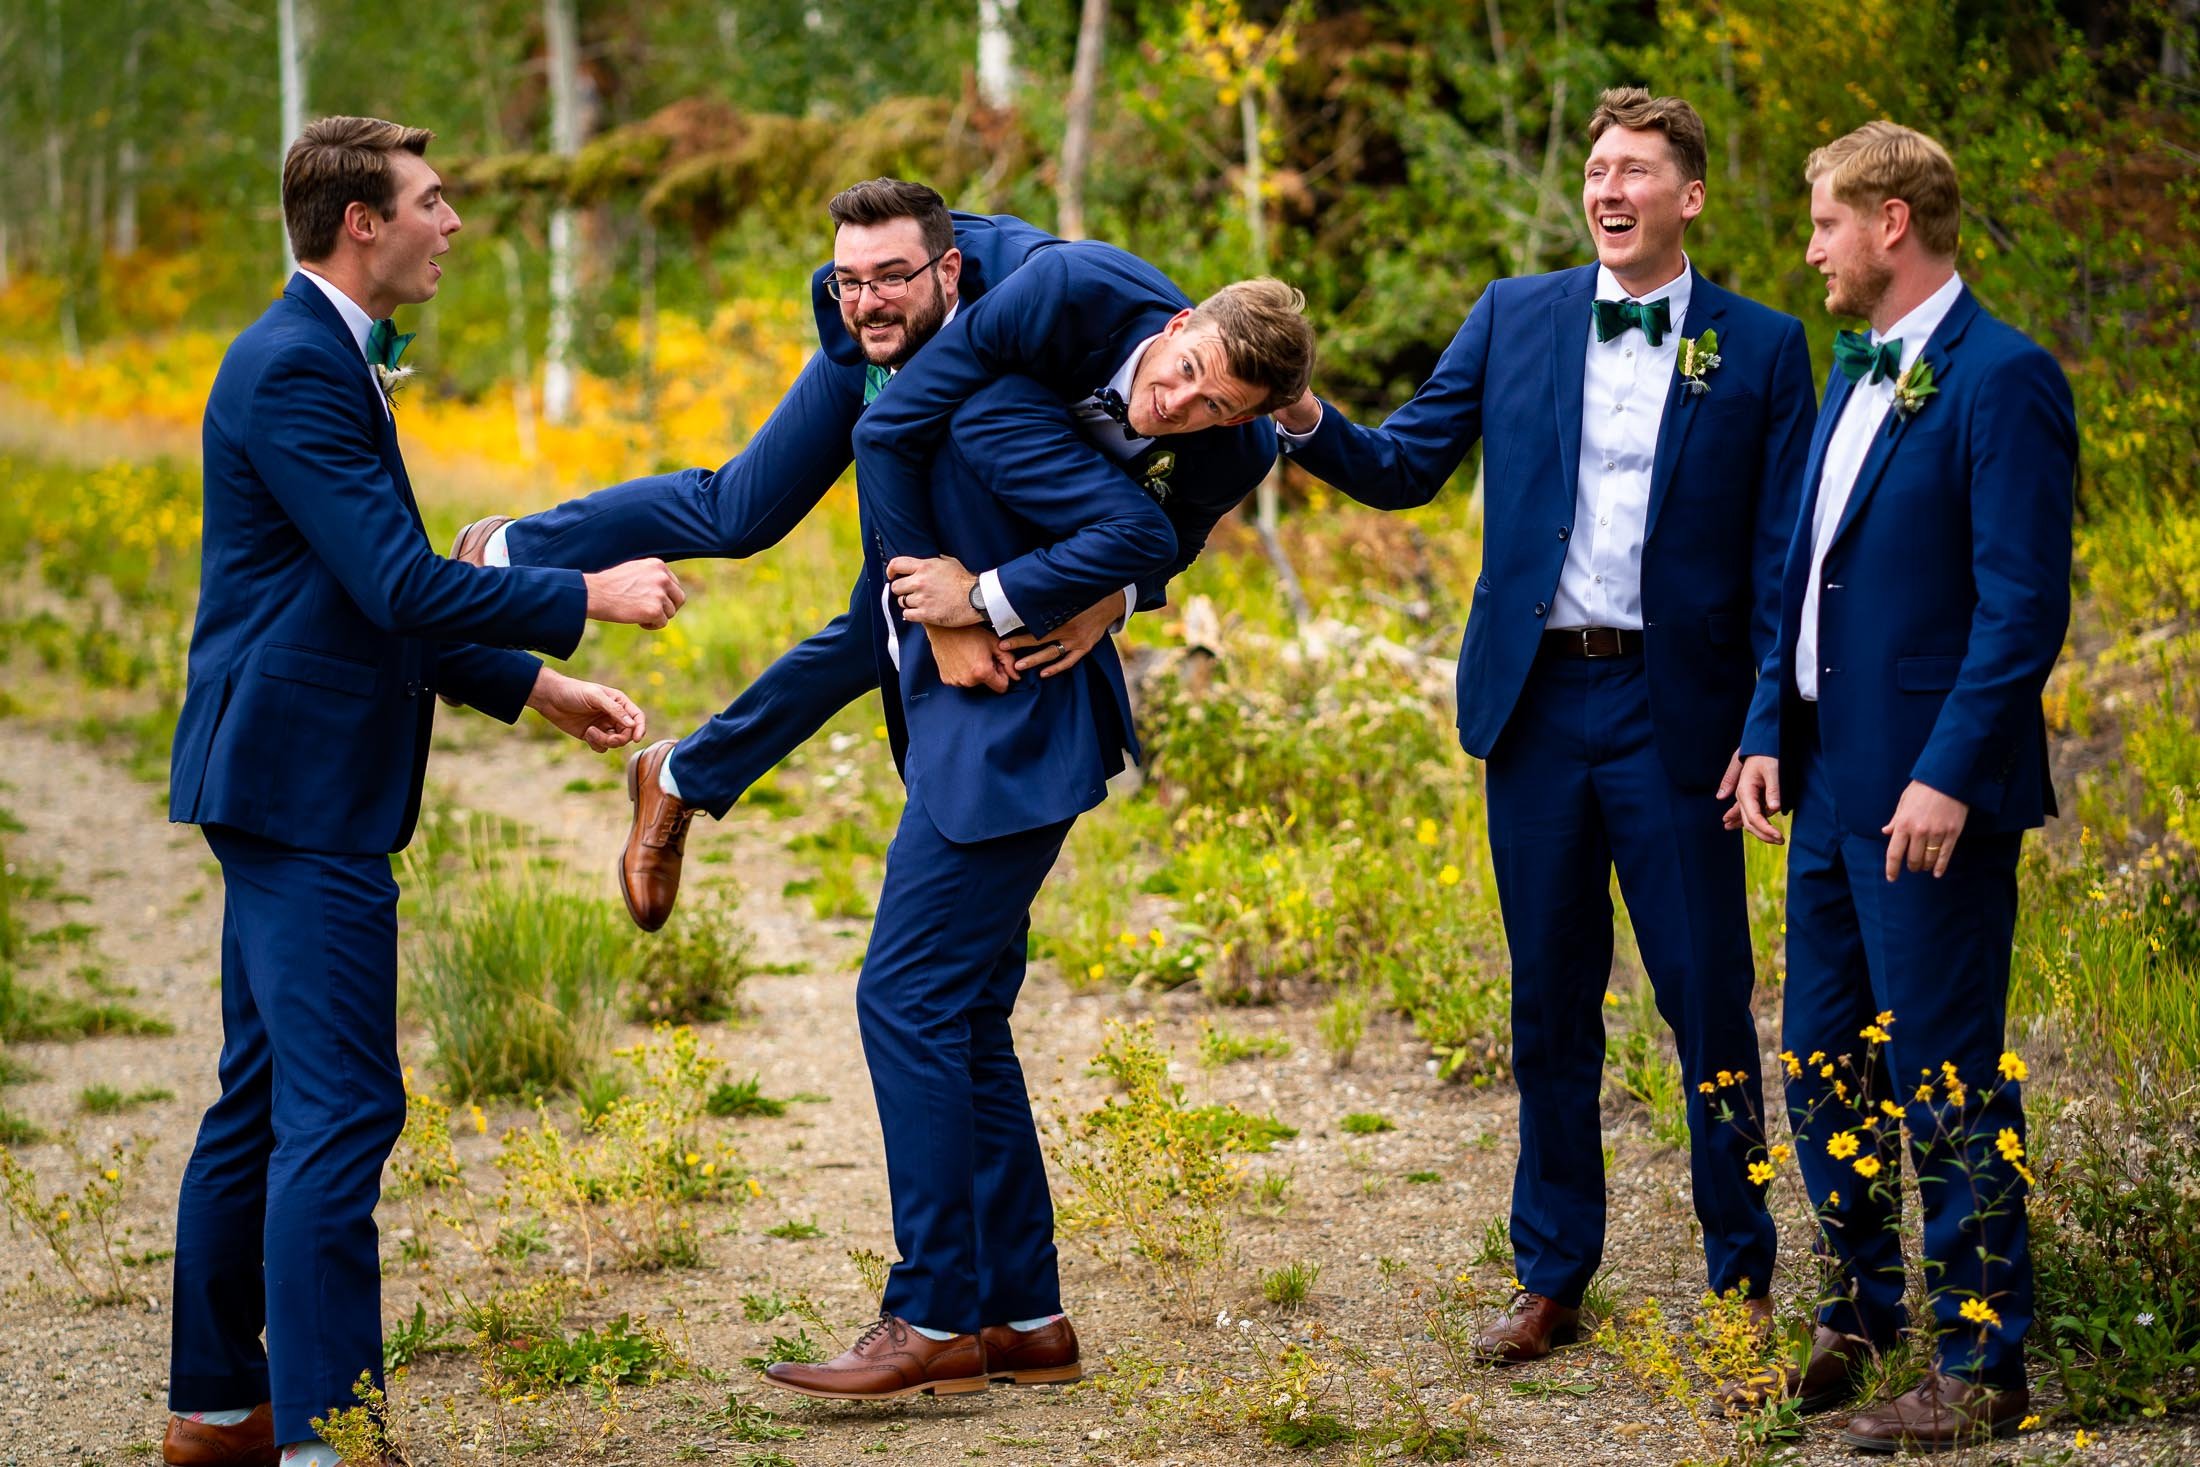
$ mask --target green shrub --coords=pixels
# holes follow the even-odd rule
[[[638,1022],[659,1021],[682,1024],[722,1021],[734,1017],[738,1010],[737,988],[752,970],[750,958],[753,936],[723,902],[692,900],[682,908],[667,934],[639,946],[627,1017]]]

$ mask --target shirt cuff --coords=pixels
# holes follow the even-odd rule
[[[1134,582],[1123,587],[1124,611],[1111,625],[1109,631],[1110,636],[1121,634],[1132,616],[1136,612],[1139,598],[1139,588]]]
[[[1296,448],[1304,445],[1317,433],[1321,424],[1323,408],[1320,399],[1316,398],[1317,417],[1313,426],[1303,432],[1295,432],[1284,427],[1280,421],[1275,423],[1275,432],[1280,443],[1287,448]]]
[[[988,615],[997,634],[1005,637],[1023,629],[1025,622],[1015,611],[1006,596],[997,570],[987,570],[980,573],[979,580]]]

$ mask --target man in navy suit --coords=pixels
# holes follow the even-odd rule
[[[1286,448],[1302,466],[1377,508],[1428,503],[1480,437],[1485,463],[1485,548],[1458,667],[1458,722],[1463,747],[1486,761],[1489,835],[1513,970],[1513,1041],[1522,1123],[1510,1229],[1521,1291],[1476,1344],[1492,1360],[1532,1360],[1577,1333],[1579,1302],[1601,1263],[1606,1213],[1598,1103],[1604,1046],[1601,1004],[1614,956],[1609,884],[1615,867],[1660,1012],[1675,1034],[1688,1100],[1693,1191],[1713,1290],[1740,1292],[1766,1327],[1775,1237],[1762,1186],[1750,1176],[1762,1106],[1742,846],[1721,821],[1756,669],[1774,639],[1780,559],[1788,538],[1811,409],[1807,351],[1799,322],[1723,290],[1690,267],[1683,232],[1704,205],[1705,130],[1688,103],[1629,89],[1606,92],[1592,118],[1582,200],[1599,264],[1490,285],[1416,397],[1373,431],[1310,399],[1276,415]]]
[[[1214,524],[1252,490],[1274,461],[1273,433],[1264,422],[1221,422],[1185,401],[1146,434],[1128,434],[1096,405],[1097,391],[1191,303],[1164,277],[1106,245],[1068,245],[1012,217],[951,214],[937,193],[921,184],[878,178],[845,189],[827,208],[836,226],[834,260],[818,270],[811,284],[822,348],[749,446],[716,472],[695,469],[616,486],[517,521],[485,520],[463,530],[455,555],[480,563],[556,564],[586,569],[630,556],[751,555],[782,539],[853,461],[853,427],[890,381],[902,392],[946,325],[1036,259],[1073,247],[1082,261],[1101,259],[1138,288],[1093,299],[1074,322],[1093,341],[1117,340],[1091,381],[1056,389],[1076,401],[1080,428],[1162,504],[1177,538],[1176,558],[1141,584],[1100,592],[1070,614],[1041,617],[1005,641],[973,631],[943,629],[934,642],[956,684],[1006,687],[1008,677],[1034,669],[1053,677],[1075,665],[1132,612],[1162,606],[1166,581],[1198,554]],[[628,770],[634,816],[620,862],[622,893],[636,922],[651,931],[668,920],[678,893],[686,831],[697,809],[721,818],[748,787],[817,731],[838,710],[877,686],[870,620],[859,604],[778,660],[727,709],[691,735],[646,749]],[[1040,606],[1055,612],[1060,582],[1036,587]],[[899,739],[899,710],[889,701],[885,720]]]
[[[773,1365],[768,1383],[814,1397],[865,1399],[984,1390],[992,1379],[1031,1385],[1079,1378],[1078,1344],[1063,1310],[1045,1170],[1008,1021],[1025,972],[1030,906],[1076,816],[1105,799],[1107,781],[1137,749],[1120,663],[1110,639],[1058,675],[1016,679],[1003,693],[947,682],[934,652],[941,633],[888,602],[886,566],[870,556],[850,614],[870,622],[908,798],[895,838],[856,997],[884,1135],[898,1254],[877,1319],[844,1354],[820,1365]],[[1033,376],[1008,376],[973,390],[951,413],[916,491],[924,503],[895,513],[923,526],[927,546],[958,563],[999,567],[1008,586],[1057,588],[1066,607],[1158,574],[1179,554],[1169,520],[1146,492],[1081,431],[1074,406]],[[864,491],[867,541],[883,538],[870,491]]]
[[[1841,332],[1804,478],[1804,506],[1786,562],[1778,645],[1755,692],[1734,821],[1778,844],[1768,812],[1792,810],[1784,1035],[1789,1117],[1834,1276],[1807,1364],[1780,1381],[1811,1409],[1830,1409],[1853,1394],[1852,1364],[1893,1342],[1906,1324],[1899,1181],[1906,1141],[1920,1181],[1927,1291],[1938,1336],[1935,1363],[1918,1388],[1849,1422],[1843,1440],[1866,1451],[1935,1450],[2014,1431],[2029,1406],[2022,1361],[2034,1294],[2027,1248],[2020,1063],[2003,1049],[2021,834],[2055,813],[2040,696],[2067,630],[2077,435],[2071,393],[2050,354],[1982,309],[1955,272],[1961,207],[1954,164],[1936,141],[1889,122],[1873,122],[1812,154],[1810,263],[1826,276],[1830,312],[1869,320],[1870,335]]]
[[[170,819],[200,825],[224,873],[221,1096],[206,1114],[182,1183],[177,1225],[167,1462],[223,1467],[276,1462],[328,1467],[338,1460],[309,1422],[352,1404],[361,1373],[380,1379],[379,1263],[374,1218],[381,1168],[406,1116],[396,1037],[396,891],[388,859],[413,833],[438,693],[512,723],[525,706],[599,750],[640,737],[644,718],[619,691],[565,677],[515,647],[569,655],[590,618],[661,627],[682,601],[678,581],[656,560],[585,576],[566,570],[482,570],[440,559],[427,543],[385,395],[402,380],[391,311],[433,298],[457,219],[423,153],[432,133],[371,119],[335,117],[313,123],[287,153],[283,213],[301,272],[226,354],[205,412],[203,580],[172,759]]]

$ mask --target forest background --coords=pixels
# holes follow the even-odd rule
[[[1409,397],[1488,280],[1589,259],[1578,194],[1585,120],[1602,87],[1636,82],[1691,98],[1710,127],[1709,205],[1687,241],[1693,263],[1724,284],[1801,317],[1822,370],[1835,328],[1805,261],[1804,159],[1812,148],[1875,116],[1916,124],[1951,146],[1965,189],[1960,271],[1989,308],[2050,347],[2072,378],[2083,436],[2074,627],[2046,698],[2065,815],[2028,846],[2014,1005],[2043,1115],[2080,1099],[2110,1106],[2041,1143],[2118,1197],[2158,1166],[2188,1195],[2197,1159],[2186,1124],[2200,1051],[2200,381],[2191,314],[2200,279],[2200,6],[2193,0],[1856,0],[1836,6],[1595,0],[1277,4],[1219,0],[918,0],[892,5],[683,0],[0,0],[0,558],[9,722],[95,746],[160,783],[197,577],[196,426],[220,351],[287,275],[275,180],[283,143],[311,115],[360,112],[436,129],[431,153],[465,222],[436,302],[400,319],[418,333],[400,426],[433,532],[660,469],[720,463],[754,432],[815,343],[806,277],[830,249],[822,202],[846,182],[887,172],[932,181],[955,205],[1123,244],[1196,295],[1264,270],[1302,286],[1321,335],[1318,387],[1369,420]],[[1448,672],[1480,554],[1475,455],[1449,494],[1411,515],[1378,516],[1285,469],[1129,637],[1150,756],[1143,783],[1082,824],[1035,924],[1034,947],[1075,985],[1197,991],[1214,1010],[1280,1003],[1310,1012],[1333,1064],[1387,1025],[1445,1082],[1504,1084],[1508,986],[1475,772],[1452,737]],[[847,485],[784,546],[749,563],[683,568],[702,595],[667,633],[599,632],[581,662],[642,698],[664,734],[711,710],[840,606],[856,550]],[[857,706],[751,803],[798,824],[805,896],[821,921],[866,916],[897,789],[869,707]],[[2079,1182],[2034,1200],[2099,1272],[2178,1300],[2173,1344],[2073,1407],[2084,1421],[2200,1400],[2200,1284],[2190,1260],[2086,1233]],[[489,1000],[421,979],[406,999],[447,1102],[590,1084],[614,1033],[579,1034],[549,1070],[498,1070],[445,1011]],[[1624,943],[1612,1021],[1613,1106],[1671,1141],[1679,1104],[1670,1052]],[[49,1041],[67,1004],[99,1006],[25,925],[39,895],[10,865],[19,915],[0,924],[1,1039]],[[1781,876],[1776,853],[1751,852],[1765,1033],[1777,1033]],[[2042,1347],[2098,1363],[2108,1352],[2091,1306]],[[453,952],[440,936],[408,959],[424,975]]]

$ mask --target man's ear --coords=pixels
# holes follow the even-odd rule
[[[346,206],[343,218],[343,235],[363,244],[371,244],[375,240],[381,220],[377,211],[362,201],[354,200]]]
[[[1180,333],[1187,327],[1195,313],[1193,308],[1188,307],[1178,311],[1165,325],[1162,335],[1172,337]]]
[[[1890,198],[1883,201],[1880,207],[1878,221],[1881,231],[1881,247],[1883,251],[1891,251],[1910,235],[1911,214],[1907,201],[1897,198]]]
[[[949,296],[957,296],[959,292],[959,279],[963,258],[959,248],[951,247],[937,262],[943,293]]]

